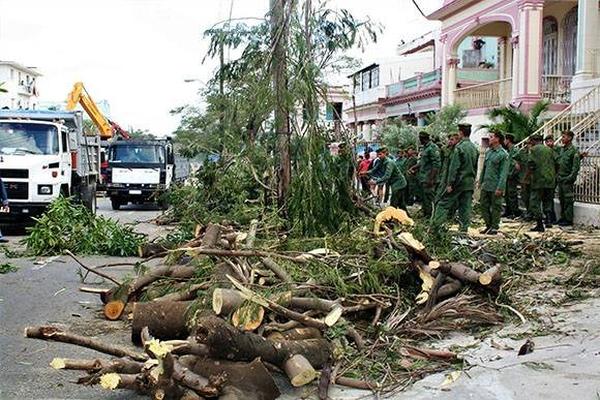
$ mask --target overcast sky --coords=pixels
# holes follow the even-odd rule
[[[0,0],[0,60],[10,60],[37,67],[43,74],[39,87],[42,101],[63,101],[76,81],[82,80],[93,97],[98,100],[105,99],[110,103],[112,117],[123,126],[147,129],[158,135],[170,134],[177,126],[178,120],[168,114],[174,107],[198,101],[196,91],[214,73],[215,63],[201,63],[208,44],[202,32],[219,22],[231,18],[263,17],[268,8],[269,0]],[[359,56],[366,62],[369,58],[393,56],[396,44],[402,39],[407,40],[431,30],[436,26],[422,17],[410,0],[330,0],[329,5],[334,8],[347,8],[357,17],[367,16],[386,27],[379,41]],[[416,0],[426,14],[433,11],[441,4],[442,0]],[[190,79],[198,79],[190,83],[183,82]]]

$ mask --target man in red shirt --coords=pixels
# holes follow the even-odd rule
[[[361,185],[362,190],[367,193],[370,192],[369,179],[366,174],[369,169],[371,165],[370,155],[368,151],[365,151],[363,159],[359,162],[357,170]]]

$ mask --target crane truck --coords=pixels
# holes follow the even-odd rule
[[[10,213],[0,213],[0,219],[22,222],[42,213],[51,202],[59,196],[72,196],[82,201],[85,206],[94,213],[96,209],[96,185],[99,179],[100,165],[100,139],[98,135],[89,136],[84,133],[82,112],[6,110],[0,110],[0,175],[6,188],[10,205]]]

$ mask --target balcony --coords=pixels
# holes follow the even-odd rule
[[[501,106],[509,103],[512,99],[512,78],[503,79],[461,88],[454,91],[454,99],[455,103],[460,105],[466,109],[488,108]]]
[[[552,75],[542,75],[542,98],[548,100],[554,104],[569,104],[571,101],[571,86],[572,76]]]
[[[410,93],[432,86],[441,81],[441,69],[437,69],[428,73],[418,74],[415,76],[397,83],[392,84],[387,86],[386,97],[388,98]]]

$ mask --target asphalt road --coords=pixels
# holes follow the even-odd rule
[[[51,324],[60,326],[72,332],[95,337],[109,342],[130,345],[126,322],[108,322],[101,315],[102,305],[98,296],[79,292],[78,288],[82,285],[79,266],[67,256],[43,264],[50,259],[8,259],[2,254],[0,258],[0,264],[8,262],[18,267],[18,271],[0,275],[0,400],[11,399],[135,399],[143,398],[124,391],[107,392],[98,388],[83,387],[72,383],[82,374],[75,372],[54,370],[48,366],[54,357],[73,358],[96,358],[99,353],[71,345],[27,339],[22,336],[25,326]],[[159,210],[149,206],[137,207],[129,206],[120,211],[112,211],[107,199],[98,199],[98,213],[126,223],[135,223],[137,230],[152,237],[161,233],[161,228],[148,222],[160,214]],[[92,266],[124,259],[105,257],[81,257],[84,264]],[[109,283],[95,277],[88,277],[85,286],[110,287]],[[111,268],[109,272],[118,278],[132,272],[127,268]],[[23,236],[8,236],[10,248],[20,248],[18,242]],[[8,230],[20,234],[23,230]]]

